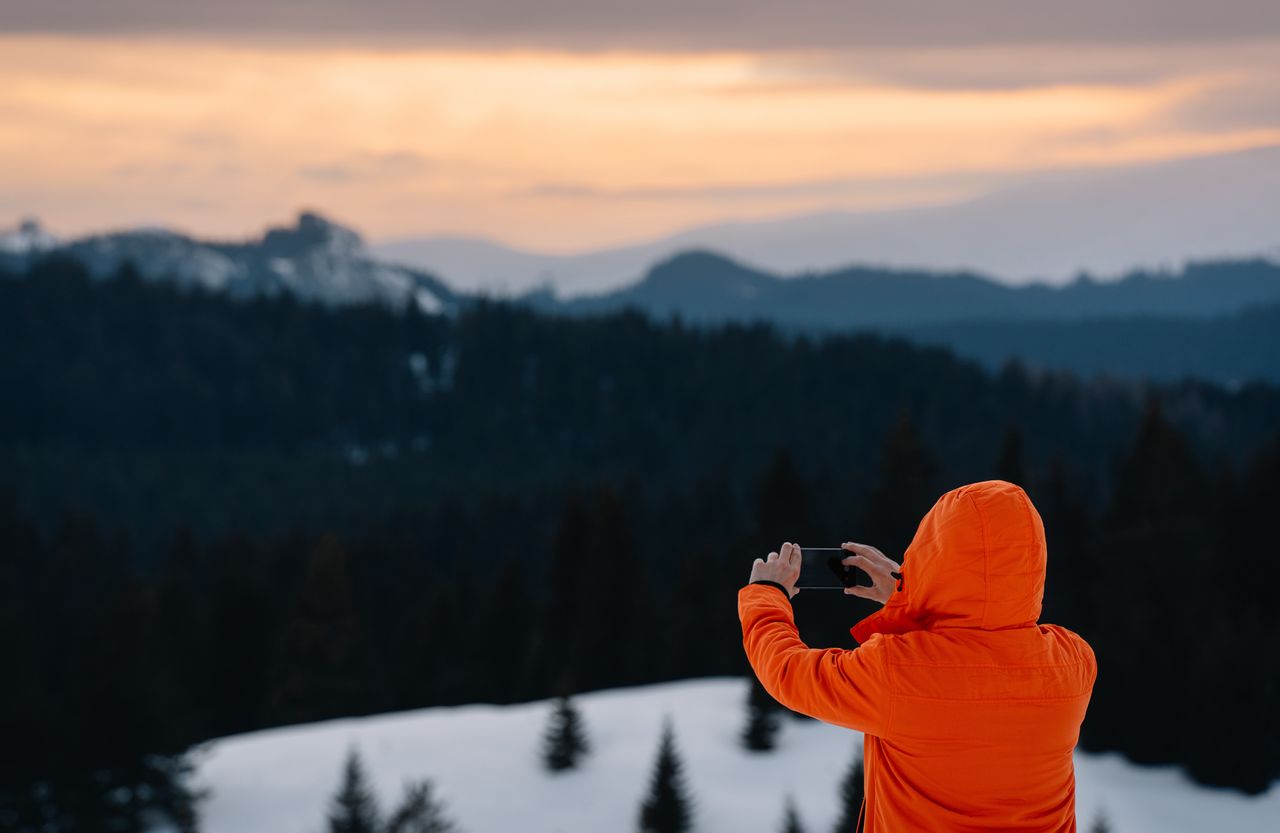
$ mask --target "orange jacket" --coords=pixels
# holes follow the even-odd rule
[[[862,815],[867,833],[967,833],[979,831],[1075,832],[1074,750],[1097,673],[1092,648],[1078,635],[1060,626],[1039,624],[1045,576],[1046,548],[1042,520],[1023,490],[1012,483],[995,480],[966,485],[944,494],[922,520],[902,560],[902,585],[883,608],[852,627],[857,649],[809,649],[798,636],[789,599],[775,587],[750,584],[739,591],[738,606],[747,657],[765,688],[785,706],[829,723],[863,732],[866,796]]]

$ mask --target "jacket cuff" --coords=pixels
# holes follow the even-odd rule
[[[783,593],[784,597],[786,597],[789,602],[791,597],[785,586],[777,582],[770,580],[756,580],[749,583],[753,585],[764,585],[776,588]]]

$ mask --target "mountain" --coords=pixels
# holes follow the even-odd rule
[[[411,302],[424,312],[450,311],[458,302],[454,292],[437,278],[423,271],[377,261],[357,233],[311,212],[302,212],[293,226],[268,229],[260,239],[241,242],[207,242],[167,229],[139,229],[91,236],[60,242],[43,232],[35,222],[27,221],[16,231],[0,236],[0,265],[16,271],[32,260],[56,251],[82,260],[96,278],[113,274],[123,262],[131,262],[145,280],[170,280],[183,287],[197,287],[238,297],[273,296],[287,291],[302,299],[333,305],[377,301],[399,308]]]
[[[1033,174],[972,199],[945,205],[873,212],[831,211],[781,219],[707,225],[635,244],[568,255],[541,255],[471,238],[435,237],[401,239],[374,244],[374,251],[387,259],[430,269],[458,288],[524,292],[550,284],[560,297],[603,292],[635,282],[653,264],[690,248],[712,249],[761,269],[787,274],[859,264],[990,273],[1009,283],[1064,283],[1085,269],[1094,274],[1118,274],[1138,268],[1158,268],[1190,260],[1275,254],[1280,245],[1280,145],[1115,169],[1083,169]]]
[[[321,828],[328,800],[337,789],[345,756],[354,747],[362,756],[380,807],[387,808],[398,802],[404,782],[428,778],[458,829],[477,832],[528,829],[574,833],[635,829],[639,805],[647,788],[663,719],[670,715],[685,768],[684,781],[693,799],[695,826],[702,833],[781,830],[785,799],[793,797],[806,830],[829,831],[837,817],[839,783],[861,746],[860,734],[813,721],[784,720],[777,749],[765,754],[745,752],[736,741],[745,717],[746,681],[734,678],[712,678],[590,693],[576,698],[593,749],[580,768],[552,775],[541,768],[538,755],[541,734],[553,706],[549,700],[508,706],[477,705],[444,707],[271,730],[210,742],[198,757],[197,783],[211,790],[201,817],[205,833],[238,833],[251,830],[304,831]],[[1250,833],[1272,829],[1280,811],[1280,784],[1255,797],[1193,784],[1175,766],[1138,767],[1116,754],[1075,751],[1077,814],[1081,831],[1090,829],[1101,812],[1115,831]]]
[[[1175,273],[1134,272],[1104,283],[1082,275],[1068,285],[1056,287],[1039,284],[1015,288],[970,272],[951,273],[859,267],[784,277],[754,268],[709,251],[691,251],[678,254],[654,266],[638,283],[609,293],[558,300],[543,292],[525,296],[532,305],[582,315],[633,307],[661,317],[676,314],[693,321],[766,320],[785,325],[828,328],[893,327],[966,321],[1011,320],[1072,320],[1141,315],[1203,317],[1233,313],[1252,306],[1280,302],[1280,263],[1260,259],[1189,263]]]
[[[767,321],[799,333],[866,329],[904,336],[918,343],[940,345],[994,368],[1015,357],[1030,365],[1173,380],[1192,375],[1234,385],[1253,379],[1280,380],[1280,263],[1258,260],[1189,263],[1176,273],[1135,272],[1103,283],[1081,275],[1069,285],[1012,287],[972,273],[943,273],[858,267],[786,278],[738,263],[711,251],[684,252],[654,266],[638,284],[610,293],[559,300],[545,292],[526,295],[526,302],[541,310],[592,316],[631,307],[661,319],[677,315],[687,322],[704,323]]]
[[[59,240],[44,229],[37,220],[29,218],[21,222],[17,228],[8,231],[0,232],[0,256],[14,258],[44,252],[57,247]]]

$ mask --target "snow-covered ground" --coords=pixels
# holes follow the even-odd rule
[[[203,808],[203,830],[215,833],[324,833],[326,808],[349,748],[358,748],[385,809],[398,800],[405,781],[431,778],[450,815],[465,833],[624,833],[635,830],[639,804],[646,791],[664,717],[671,716],[694,804],[697,833],[772,833],[781,829],[785,795],[794,796],[807,831],[829,833],[838,813],[838,784],[862,741],[859,734],[811,721],[785,720],[775,752],[752,755],[737,744],[744,717],[745,681],[715,678],[593,693],[576,698],[594,748],[581,769],[554,775],[542,769],[538,749],[551,706],[548,701],[509,706],[471,705],[327,722],[222,739],[208,744],[198,761],[198,781],[211,792]],[[1142,768],[1125,763],[1118,755],[1076,753],[1078,817],[1084,833],[1102,808],[1115,833],[1272,833],[1280,830],[1280,782],[1259,798],[1196,786],[1174,767]]]

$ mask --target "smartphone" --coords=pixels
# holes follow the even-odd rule
[[[856,585],[871,586],[870,576],[858,567],[842,564],[842,558],[855,554],[838,547],[815,547],[811,548],[801,547],[802,562],[800,575],[795,585],[797,589],[820,589],[839,590]]]

